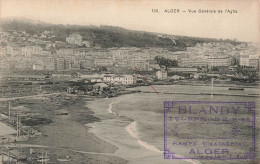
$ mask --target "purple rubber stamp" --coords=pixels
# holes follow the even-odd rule
[[[192,159],[215,160],[230,160],[255,159],[255,102],[224,102],[190,101],[164,101],[164,159]]]

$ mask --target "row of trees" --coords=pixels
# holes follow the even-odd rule
[[[154,59],[161,68],[164,67],[165,67],[165,70],[168,71],[168,68],[171,67],[177,67],[178,65],[178,64],[177,60],[174,60],[168,59],[164,57],[160,56],[156,56]]]

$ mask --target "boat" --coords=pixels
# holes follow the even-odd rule
[[[66,158],[58,158],[57,160],[61,162],[67,162],[71,161],[71,157],[70,156],[66,156]]]
[[[18,142],[28,141],[28,137],[26,136],[21,136],[15,140]]]
[[[51,159],[45,158],[38,158],[37,161],[37,162],[41,163],[39,162],[44,163],[45,163],[49,161]]]
[[[231,87],[227,90],[244,90],[244,88],[238,87]]]
[[[57,161],[64,162],[68,162],[72,160],[70,159],[59,159],[61,158],[57,159]]]

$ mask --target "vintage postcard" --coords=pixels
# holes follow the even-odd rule
[[[101,0],[97,1],[89,0],[0,0],[0,164],[61,164],[173,164],[260,164],[259,142],[260,78],[259,71],[260,49],[260,0],[254,0]]]

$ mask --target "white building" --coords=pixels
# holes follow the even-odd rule
[[[116,75],[104,75],[103,80],[105,82],[114,83],[114,76]]]
[[[26,57],[30,57],[32,55],[36,55],[41,54],[42,50],[43,49],[39,46],[26,46],[28,47],[23,47],[22,50],[22,55]]]
[[[72,34],[68,37],[66,37],[66,41],[69,45],[70,44],[82,45],[82,43],[83,39],[81,35],[77,34]]]
[[[96,58],[95,61],[95,66],[98,66],[96,67],[101,66],[113,66],[113,59],[111,58]]]
[[[111,49],[110,52],[112,55],[114,61],[118,61],[119,60],[120,61],[124,59],[127,59],[129,54],[129,50],[125,49]]]
[[[240,65],[243,66],[249,66],[249,55],[240,55]]]
[[[231,64],[231,62],[230,57],[219,57],[211,56],[207,58],[207,63],[209,68],[220,66],[230,66]]]
[[[102,82],[102,79],[100,78],[93,78],[89,81],[94,82],[98,82],[98,83]]]
[[[33,66],[33,70],[44,70],[44,65],[42,64],[34,64]]]
[[[159,71],[157,71],[156,74],[156,78],[159,80],[167,79],[167,72],[163,70]]]
[[[91,47],[91,45],[89,41],[84,41],[81,43],[87,47]]]
[[[117,84],[129,85],[134,84],[134,79],[132,75],[123,75],[119,76],[113,75],[105,75],[103,79],[104,82],[107,82]]]

